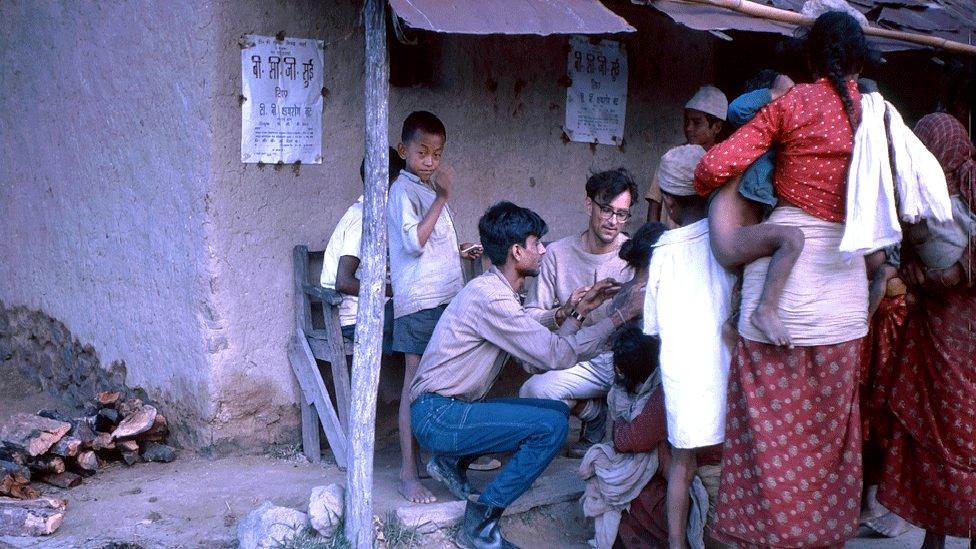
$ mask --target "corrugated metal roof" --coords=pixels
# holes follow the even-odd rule
[[[444,0],[388,0],[394,11],[409,27],[444,33],[471,34],[526,34],[543,36],[557,34],[608,34],[635,31],[626,21],[596,0],[457,0],[449,2]]]
[[[971,1],[947,0],[928,1],[922,0],[849,0],[852,6],[864,13],[872,26],[934,36],[966,44],[976,44],[976,22]],[[749,16],[719,7],[676,0],[631,0],[636,4],[649,5],[663,12],[676,22],[697,30],[736,30],[775,33],[791,36],[796,33],[796,26]],[[884,51],[911,49],[922,49],[927,47],[900,41],[868,37],[874,46]],[[759,3],[799,13],[804,0],[753,0]],[[969,8],[962,6],[969,3]]]

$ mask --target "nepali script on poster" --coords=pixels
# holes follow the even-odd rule
[[[241,161],[247,163],[311,163],[318,164],[322,162],[322,132],[324,41],[311,39],[289,38],[279,41],[274,37],[246,35],[242,52],[242,94],[245,99],[242,106],[242,128]]]
[[[600,40],[593,44],[587,37],[573,36],[570,40],[570,51],[568,61],[568,75],[572,83],[567,89],[565,132],[571,140],[579,142],[619,145],[623,139],[627,94],[627,57],[624,45],[614,40]]]

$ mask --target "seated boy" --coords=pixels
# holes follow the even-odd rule
[[[683,127],[686,143],[701,145],[706,151],[714,145],[725,126],[729,104],[725,94],[715,87],[710,85],[701,87],[685,105],[683,116]],[[647,221],[660,221],[670,228],[675,227],[661,207],[662,203],[661,190],[655,177],[651,183],[645,196],[648,203],[648,210]]]
[[[661,338],[660,366],[666,406],[668,439],[673,449],[668,475],[667,500],[669,541],[670,547],[685,547],[690,484],[697,469],[696,450],[723,443],[726,405],[726,392],[731,353],[722,336],[722,329],[730,313],[730,297],[735,276],[718,263],[711,251],[707,199],[696,194],[693,184],[694,169],[705,152],[700,145],[683,145],[670,150],[663,157],[657,173],[666,209],[679,228],[667,231],[660,237],[650,262],[644,314],[644,332]]]
[[[346,354],[350,356],[353,343],[358,310],[358,299],[360,284],[357,274],[360,263],[360,254],[362,234],[362,212],[363,198],[361,195],[358,200],[348,208],[337,224],[324,252],[322,273],[320,279],[321,286],[335,290],[341,294],[342,300],[339,306],[338,313]],[[384,353],[389,354],[392,325],[392,302],[387,301],[384,323]],[[404,166],[404,162],[398,155],[395,149],[389,148],[389,176],[391,184]],[[364,180],[364,164],[360,164],[360,178]],[[387,287],[387,295],[391,295],[391,288]]]
[[[408,390],[435,326],[447,305],[463,285],[460,257],[474,259],[480,256],[479,248],[468,243],[459,248],[453,218],[447,203],[453,190],[454,170],[440,164],[446,139],[445,126],[434,114],[424,111],[410,113],[404,122],[397,150],[406,165],[390,188],[388,207],[389,251],[394,313],[392,351],[404,353],[405,369],[398,420],[400,445],[402,457],[399,492],[409,501],[423,503],[435,501],[433,495],[420,483],[415,443],[411,435]]]
[[[583,329],[581,319],[603,304],[617,286],[610,280],[597,281],[579,300],[572,314],[554,333],[527,314],[519,298],[527,277],[537,276],[545,248],[539,240],[548,231],[545,222],[534,212],[505,201],[492,206],[481,218],[478,225],[481,241],[492,264],[488,271],[468,283],[449,304],[436,327],[409,393],[414,433],[421,445],[434,454],[427,468],[435,478],[444,482],[455,496],[466,500],[465,515],[456,541],[460,547],[513,547],[502,536],[497,524],[505,508],[523,494],[557,454],[567,436],[569,408],[563,402],[540,399],[483,399],[510,355],[521,361],[526,369],[535,372],[566,368],[597,354],[614,328],[639,315],[643,301],[643,286],[634,286],[602,320]],[[464,476],[465,464],[481,455],[498,452],[516,452],[482,493],[475,497]]]

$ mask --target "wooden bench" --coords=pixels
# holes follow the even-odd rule
[[[321,426],[338,465],[345,469],[348,443],[350,400],[350,375],[338,315],[338,306],[341,301],[339,292],[319,286],[324,251],[308,251],[306,245],[295,246],[293,253],[296,322],[295,332],[288,352],[289,360],[300,386],[300,398],[303,452],[311,462],[321,461],[319,430]],[[335,407],[316,360],[329,363],[335,394]],[[466,279],[480,275],[484,269],[482,261],[464,261],[462,265]]]
[[[294,267],[296,323],[295,334],[289,350],[289,361],[301,388],[300,397],[303,451],[310,461],[317,462],[321,459],[319,428],[321,424],[336,462],[342,468],[346,468],[350,403],[350,378],[338,315],[338,307],[342,297],[335,291],[319,286],[323,252],[310,252],[306,246],[295,246],[293,256]],[[336,395],[334,407],[316,360],[329,362]]]

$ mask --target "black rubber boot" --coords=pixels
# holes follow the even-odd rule
[[[479,495],[471,487],[466,475],[467,465],[475,458],[467,459],[461,459],[435,455],[430,458],[427,464],[427,470],[432,478],[444,484],[454,496],[460,500],[466,500],[470,494]]]
[[[509,542],[502,536],[498,523],[505,508],[493,507],[468,498],[462,523],[455,540],[458,546],[467,549],[518,549],[516,545]]]
[[[590,447],[595,444],[602,442],[606,433],[606,429],[608,416],[608,407],[604,399],[600,404],[598,415],[593,419],[585,422],[581,425],[580,440],[566,451],[566,456],[576,459],[582,458]]]

